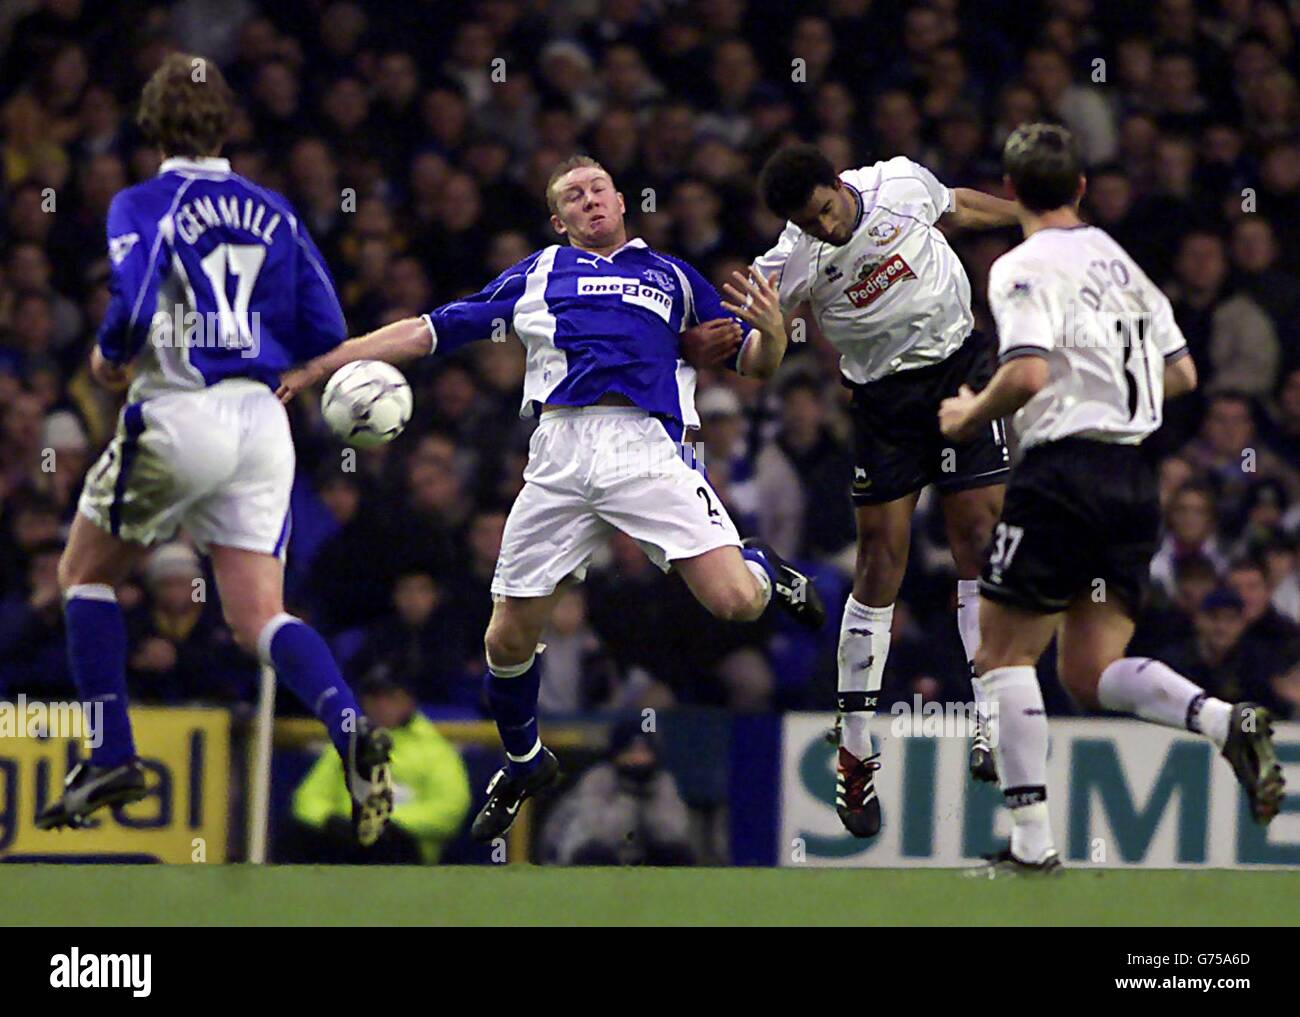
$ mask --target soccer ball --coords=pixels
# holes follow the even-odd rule
[[[322,415],[334,434],[347,443],[360,448],[370,448],[390,441],[402,432],[412,413],[413,401],[411,390],[405,378],[395,367],[381,361],[361,360],[346,365],[333,374],[325,386],[321,405]]]

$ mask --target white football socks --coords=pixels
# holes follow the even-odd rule
[[[957,625],[968,663],[972,665],[980,645],[979,615],[980,611],[979,588],[978,580],[957,580]]]
[[[860,760],[872,755],[872,743],[869,731],[869,722],[876,712],[890,640],[890,632],[894,608],[892,604],[878,608],[863,605],[850,594],[844,609],[838,652],[838,703],[842,718],[841,746]]]
[[[762,598],[764,610],[770,601],[772,593],[772,582],[767,572],[756,562],[745,559],[744,563],[754,576],[758,583],[762,592]]]
[[[979,724],[987,738],[988,723],[986,701],[981,683],[974,679],[974,661],[980,645],[979,613],[980,609],[978,580],[957,580],[957,625],[965,653],[971,678],[972,694]]]
[[[1048,726],[1041,690],[1033,666],[1014,666],[993,669],[977,680],[993,711],[1001,788],[1013,821],[1011,849],[1016,858],[1029,863],[1041,862],[1054,850],[1046,801]]]
[[[1149,658],[1128,657],[1114,661],[1103,670],[1098,685],[1098,700],[1105,709],[1130,714],[1159,725],[1202,733],[1221,749],[1227,740],[1232,704],[1207,695],[1203,690],[1162,662]]]

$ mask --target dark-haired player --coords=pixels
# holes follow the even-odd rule
[[[1069,131],[1051,124],[1022,125],[1007,140],[1003,154],[1007,183],[1020,202],[1025,241],[992,265],[989,298],[998,325],[1001,367],[978,396],[967,389],[941,404],[942,433],[959,440],[1010,414],[1025,456],[1014,469],[981,581],[981,645],[976,658],[977,680],[997,719],[998,777],[1014,823],[1009,847],[991,861],[994,873],[1056,870],[1060,863],[1052,842],[1046,803],[1048,727],[1034,665],[1056,634],[1061,680],[1083,707],[1129,713],[1151,722],[1202,734],[1219,747],[1246,791],[1255,820],[1266,825],[1278,811],[1283,791],[1282,774],[1271,742],[1270,718],[1262,706],[1221,702],[1157,659],[1125,657],[1156,546],[1159,522],[1157,480],[1139,445],[1161,424],[1163,401],[1194,389],[1197,375],[1168,300],[1109,234],[1081,222],[1076,210],[1086,188],[1080,160]]]
[[[107,215],[112,297],[92,352],[92,374],[113,390],[131,386],[116,436],[88,475],[58,574],[65,604],[70,667],[82,698],[103,704],[102,742],[67,777],[64,794],[37,817],[39,827],[81,826],[95,809],[143,798],[146,774],[136,755],[126,703],[126,632],[114,590],[152,543],[169,539],[182,524],[199,548],[210,555],[225,616],[239,645],[260,657],[323,723],[340,755],[352,796],[358,841],[367,846],[380,837],[392,808],[388,733],[368,725],[321,635],[283,608],[283,567],[295,457],[287,416],[275,393],[282,371],[336,346],[347,335],[343,315],[320,255],[288,201],[234,174],[220,154],[234,110],[220,69],[200,58],[177,53],[167,57],[143,89],[138,121],[164,156],[158,176],[116,194]]]
[[[976,576],[999,509],[1009,462],[999,420],[957,444],[941,437],[935,415],[940,402],[964,384],[980,387],[991,376],[993,366],[984,340],[973,328],[969,280],[938,224],[975,228],[1003,227],[1017,222],[1014,203],[968,189],[944,187],[927,169],[902,156],[837,175],[827,157],[813,145],[795,145],[776,151],[763,168],[759,187],[769,209],[790,221],[774,247],[754,263],[759,274],[778,272],[781,303],[788,314],[808,303],[825,338],[839,351],[842,380],[853,392],[855,463],[851,492],[856,509],[858,545],[854,584],[843,615],[838,657],[839,748],[836,810],[847,829],[857,837],[872,837],[880,828],[880,809],[873,785],[878,762],[867,726],[876,709],[889,645],[894,603],[906,570],[912,517],[921,489],[932,483],[938,488],[958,577],[958,628],[969,661],[979,642]],[[978,733],[971,750],[971,773],[983,780],[996,779],[986,740]]]

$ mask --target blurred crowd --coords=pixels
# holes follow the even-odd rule
[[[469,293],[538,246],[552,242],[543,191],[551,167],[576,150],[597,156],[627,198],[630,231],[720,280],[770,246],[781,226],[755,199],[755,174],[767,154],[789,138],[814,139],[841,169],[904,153],[949,184],[1000,193],[999,144],[1019,122],[1056,117],[1079,136],[1091,172],[1085,215],[1112,233],[1170,295],[1202,380],[1201,391],[1174,404],[1149,450],[1158,457],[1166,526],[1136,647],[1166,659],[1220,695],[1257,697],[1288,714],[1300,708],[1300,66],[1300,4],[1268,0],[1048,0],[1016,3],[949,0],[489,0],[374,3],[344,0],[13,0],[0,16],[0,694],[70,695],[55,566],[84,474],[115,427],[117,404],[89,380],[86,357],[108,296],[103,216],[115,192],[156,172],[159,160],[132,124],[139,87],[169,49],[194,50],[219,62],[242,103],[227,154],[238,172],[289,196],[325,254],[354,335]],[[531,423],[518,418],[523,353],[516,342],[488,342],[410,367],[416,417],[392,446],[353,454],[329,438],[311,395],[292,407],[299,454],[289,575],[291,606],[326,632],[353,679],[400,684],[440,710],[477,712],[490,581],[507,511],[520,486]],[[694,702],[750,710],[830,707],[838,625],[816,638],[783,626],[725,626],[709,620],[675,577],[661,575],[630,541],[614,538],[583,584],[566,594],[544,639],[542,708],[549,713]],[[777,380],[766,387],[717,371],[700,379],[704,458],[714,485],[741,527],[813,569],[837,619],[853,558],[848,416],[833,354],[810,321]],[[181,540],[158,549],[120,595],[129,617],[131,689],[139,701],[249,700],[256,669],[231,643],[201,561]],[[949,555],[928,495],[922,501],[886,679],[890,697],[967,698]],[[951,237],[969,270],[980,327],[993,334],[984,293],[989,265],[1019,239],[1001,231]]]

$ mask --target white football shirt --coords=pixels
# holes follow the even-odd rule
[[[773,248],[755,261],[755,268],[766,276],[779,270],[781,303],[788,310],[808,300],[820,329],[841,355],[841,372],[851,381],[864,384],[897,372],[939,363],[959,348],[973,328],[970,283],[959,259],[935,224],[952,206],[952,192],[921,165],[902,156],[840,174],[840,179],[860,196],[859,215],[850,241],[842,246],[824,243],[789,222]]]
[[[1049,382],[1012,417],[1023,448],[1074,436],[1121,444],[1138,444],[1161,425],[1164,364],[1188,353],[1186,341],[1174,319],[1170,301],[1107,233],[1094,226],[1040,229],[993,264],[989,278],[989,300],[999,332],[999,363],[1025,355],[1044,355],[1050,368]]]

